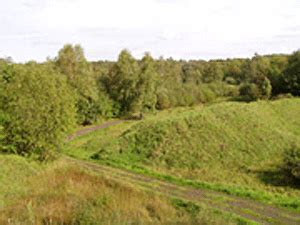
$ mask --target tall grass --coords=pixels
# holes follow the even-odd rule
[[[230,215],[224,215],[201,206],[197,206],[190,203],[180,205],[177,201],[167,199],[149,192],[144,191],[126,183],[112,180],[109,178],[94,174],[90,171],[80,169],[61,160],[43,167],[35,166],[33,172],[27,161],[18,157],[12,156],[4,156],[0,155],[0,160],[4,160],[17,163],[20,166],[10,167],[9,163],[3,164],[2,168],[11,169],[11,173],[23,178],[19,180],[8,179],[11,175],[7,173],[2,176],[1,184],[5,179],[7,187],[21,186],[16,191],[22,193],[17,195],[9,193],[0,197],[6,202],[5,206],[0,208],[0,224],[85,224],[171,224],[190,224],[194,223],[199,224],[236,224],[245,221]]]

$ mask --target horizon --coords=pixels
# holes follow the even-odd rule
[[[176,60],[208,60],[234,58],[251,58],[256,52],[260,55],[279,54],[290,54],[300,48],[300,3],[295,0],[242,1],[232,0],[224,2],[220,0],[203,1],[199,2],[195,0],[146,0],[142,2],[135,0],[130,0],[125,2],[118,0],[107,1],[101,0],[60,0],[46,0],[42,2],[35,0],[12,0],[2,4],[0,16],[3,28],[0,32],[0,58],[10,57],[16,62],[36,61],[41,62],[45,61],[47,57],[54,58],[65,43],[79,43],[84,48],[86,58],[90,61],[116,61],[119,52],[123,49],[128,49],[136,59],[141,58],[145,52],[150,52],[154,58],[172,58]]]
[[[76,43],[75,44],[67,43],[65,45],[69,44],[73,46],[75,45],[79,45],[83,48],[85,57],[86,58],[88,62],[106,62],[104,61],[111,62],[116,62],[121,51],[124,50],[128,51],[136,60],[141,60],[143,56],[147,53],[149,53],[154,60],[158,60],[161,58],[165,60],[172,59],[176,61],[205,61],[207,62],[212,61],[223,60],[244,59],[249,59],[254,58],[256,54],[260,56],[284,55],[291,55],[292,53],[300,50],[299,48],[287,53],[277,52],[264,54],[260,54],[256,52],[249,56],[241,57],[237,57],[233,56],[224,58],[211,58],[207,59],[201,58],[191,58],[187,59],[181,58],[175,58],[171,56],[162,56],[154,57],[151,52],[147,51],[142,55],[138,57],[137,57],[131,53],[133,52],[129,50],[131,49],[121,49],[117,54],[116,58],[114,59],[107,59],[103,58],[95,59],[91,60],[86,57],[86,52],[84,48],[85,47],[80,44]],[[34,61],[38,63],[42,63],[47,61],[48,59],[53,60],[58,56],[58,51],[64,47],[64,45],[59,49],[57,50],[57,54],[52,57],[48,56],[45,59],[41,60],[30,59],[22,61],[15,61],[13,57],[11,56],[6,56],[2,57],[0,54],[0,59],[7,59],[15,63],[26,63],[32,61]]]

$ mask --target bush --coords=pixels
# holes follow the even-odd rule
[[[211,102],[215,100],[217,98],[216,93],[213,92],[210,88],[203,86],[201,89],[202,96],[203,98],[201,102],[206,103]]]
[[[288,150],[284,153],[284,160],[283,169],[287,177],[288,178],[295,182],[299,184],[300,182],[300,147],[298,146],[294,146]]]
[[[244,97],[244,100],[249,101],[254,101],[258,99],[259,97],[259,91],[257,85],[256,85],[252,83],[247,83],[243,84],[240,88],[239,93],[240,91],[240,95]]]
[[[286,70],[284,72],[284,78],[283,76],[285,87],[286,85],[286,91],[291,93],[296,96],[300,96],[300,50],[298,50],[291,55],[289,56],[288,63]]]
[[[77,112],[77,122],[82,125],[90,125],[98,121],[102,118],[109,118],[113,116],[113,112],[114,110],[113,105],[113,101],[103,92],[99,92],[99,95],[96,100],[89,98],[79,97],[76,104]]]
[[[58,74],[49,65],[38,65],[35,63],[27,64],[16,67],[14,76],[10,82],[5,86],[6,104],[2,106],[4,113],[8,116],[3,126],[5,134],[4,145],[10,146],[10,151],[24,155],[29,155],[36,152],[43,159],[49,155],[52,150],[57,150],[63,141],[66,132],[68,132],[75,122],[75,103],[71,93],[64,77]]]
[[[254,101],[260,99],[269,99],[271,96],[272,91],[272,87],[269,79],[265,77],[257,77],[254,81],[253,83],[246,83],[240,86],[240,95],[243,96],[246,101]]]
[[[157,103],[156,108],[160,110],[166,109],[171,107],[171,103],[172,104],[169,98],[167,91],[163,90],[157,93]]]

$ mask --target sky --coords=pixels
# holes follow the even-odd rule
[[[251,57],[256,53],[260,54],[281,53],[290,53],[300,48],[300,0],[161,0],[8,0],[0,0],[0,58],[11,56],[15,62],[23,62],[31,60],[43,61],[48,57],[52,58],[56,56],[58,51],[65,43],[79,44],[83,47],[88,60],[116,60],[120,51],[126,48],[137,58],[142,57],[145,52],[150,52],[156,58],[162,56],[166,58],[171,57],[175,59],[213,59],[239,57]]]

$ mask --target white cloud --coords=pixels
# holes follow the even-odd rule
[[[263,53],[280,52],[290,52],[300,47],[300,5],[298,0],[247,0],[243,1],[235,0],[142,0],[108,0],[12,0],[8,1],[0,0],[1,5],[0,12],[0,20],[2,27],[0,31],[0,57],[4,55],[11,55],[17,62],[31,59],[44,60],[48,55],[55,56],[58,49],[66,42],[81,43],[86,50],[86,54],[89,59],[115,59],[119,51],[123,48],[129,48],[138,58],[146,51],[151,51],[156,56],[163,55],[167,57],[172,56],[176,58],[210,58],[250,56],[255,52]]]

